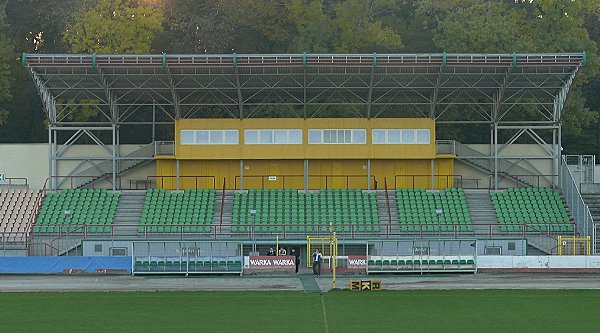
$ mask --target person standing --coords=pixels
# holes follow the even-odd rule
[[[281,247],[280,248],[278,254],[280,256],[286,256],[287,254],[287,252],[285,248]]]
[[[313,254],[313,274],[319,276],[320,277],[322,256],[319,249],[316,249],[314,253]]]
[[[291,251],[290,255],[294,256],[295,260],[295,272],[298,273],[298,270],[300,262],[299,252],[296,252],[294,248],[292,248]]]
[[[267,252],[267,256],[275,256],[276,254],[273,248],[271,247],[268,253]]]

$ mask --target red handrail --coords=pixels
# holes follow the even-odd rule
[[[200,175],[188,175],[186,176],[179,176],[180,181],[182,179],[186,179],[193,178],[195,183],[195,189],[198,189],[198,180],[201,179],[212,179],[212,189],[216,189],[216,177],[214,176]],[[150,186],[151,179],[160,179],[161,183],[161,187],[165,188],[164,187],[164,180],[165,178],[170,179],[176,179],[178,176],[147,176],[146,183],[146,189],[150,188],[149,184]]]
[[[384,177],[384,186],[385,196],[388,213],[388,218],[389,220],[388,222],[391,226],[392,222],[391,215],[391,210],[389,200],[388,190],[387,183],[387,177]]]
[[[325,180],[325,190],[333,186],[330,186],[330,180],[337,178],[344,178],[346,184],[345,188],[350,190],[349,181],[352,178],[364,179],[368,175],[308,175],[307,178],[319,178]],[[265,179],[268,179],[268,177],[280,177],[282,181],[281,184],[281,189],[286,189],[285,182],[286,178],[304,178],[304,175],[244,175],[243,178],[248,179],[259,178],[261,181],[261,189],[265,189]],[[238,189],[238,180],[242,176],[234,176],[234,189]],[[369,181],[373,184],[375,183],[376,179],[372,174]],[[309,188],[309,190],[317,190],[322,188]],[[367,189],[367,186],[365,186],[361,189]]]
[[[395,175],[394,180],[394,188],[398,188],[398,177],[410,178],[412,180],[412,184],[411,188],[415,189],[415,179],[418,178],[424,178],[427,180],[431,180],[432,175],[430,174],[424,174],[414,175],[410,174],[412,175]],[[440,180],[443,176],[446,180],[446,187],[451,187],[449,186],[450,182],[450,177],[457,178],[459,178],[460,187],[462,188],[463,186],[463,176],[461,175],[442,175],[434,174],[432,178]],[[424,187],[426,188],[430,188],[430,184]]]
[[[220,216],[219,225],[222,225],[223,220],[224,208],[225,189],[226,185],[226,178],[223,178],[222,196],[221,203]]]

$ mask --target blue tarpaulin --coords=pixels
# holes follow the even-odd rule
[[[98,256],[90,257],[82,257],[79,256],[75,257],[0,257],[0,274],[59,274],[69,270],[84,271],[88,273],[94,273],[106,271],[124,271],[131,272],[131,257],[102,257]]]

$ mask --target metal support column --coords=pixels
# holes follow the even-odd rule
[[[498,133],[497,122],[494,122],[494,140],[493,148],[494,150],[494,181],[493,179],[494,185],[494,189],[497,190],[498,188]]]
[[[308,190],[308,176],[309,170],[308,161],[306,158],[304,161],[304,191],[307,192]]]
[[[57,149],[58,143],[57,132],[55,128],[53,131],[52,156],[52,162],[53,178],[52,185],[51,189],[56,190],[58,189],[57,180],[55,177],[58,175],[57,158],[57,153],[58,155]]]
[[[180,190],[180,160],[178,159],[176,159],[176,190]]]
[[[117,147],[116,138],[116,127],[113,123],[112,130],[112,190],[114,191],[116,190],[116,186],[117,160],[116,151]]]
[[[53,154],[52,135],[52,131],[50,127],[48,129],[48,172],[49,188],[53,190],[53,164],[52,166],[53,160]]]
[[[152,116],[152,142],[155,142],[156,140],[156,108],[155,101],[153,101]]]

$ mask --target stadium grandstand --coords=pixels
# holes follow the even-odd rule
[[[48,145],[33,173],[27,175],[31,189],[2,189],[0,214],[4,253],[27,255],[88,255],[86,244],[123,248],[141,270],[171,272],[198,266],[200,271],[222,272],[241,265],[239,256],[256,255],[275,245],[300,248],[303,264],[312,250],[309,237],[338,237],[340,258],[366,255],[373,272],[421,269],[471,270],[477,252],[558,254],[558,237],[593,237],[593,222],[561,151],[561,119],[566,96],[580,67],[586,65],[586,53],[544,54],[301,54],[249,55],[64,55],[22,54],[22,64],[37,85],[48,119]],[[464,144],[436,134],[438,125],[490,125],[490,142]],[[232,253],[229,258],[182,258],[181,249],[167,255],[167,242],[206,242]],[[131,144],[121,139],[130,131],[144,131],[150,139],[144,144]],[[94,108],[96,116],[83,121],[73,115]],[[137,257],[133,243],[149,250]],[[163,247],[152,254],[152,247],[161,242]],[[20,173],[5,166],[8,176]],[[481,241],[481,249],[472,245]]]

